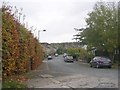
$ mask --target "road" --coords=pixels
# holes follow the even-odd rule
[[[68,63],[64,62],[63,57],[61,56],[57,57],[53,57],[55,58],[53,60],[49,60],[48,63],[49,70],[52,72],[57,72],[54,74],[57,74],[57,75],[54,76],[56,76],[61,75],[59,76],[63,75],[68,74],[66,75],[71,74],[79,74],[92,76],[103,77],[107,77],[111,78],[116,79],[117,76],[118,78],[118,70],[116,69],[100,68],[101,69],[91,68],[90,68],[89,64],[81,63],[80,62]],[[57,73],[60,73],[58,74]]]
[[[31,77],[32,77],[29,81],[28,86],[31,86],[39,88],[40,87],[47,88],[51,87],[63,88],[61,87],[66,88],[66,87],[69,88],[69,87],[76,88],[96,88],[94,87],[101,88],[99,87],[108,88],[114,88],[118,87],[118,70],[116,69],[110,68],[112,69],[106,68],[98,68],[100,69],[94,68],[92,68],[88,65],[90,64],[83,63],[79,63],[81,62],[76,61],[73,63],[68,63],[64,62],[63,56],[59,56],[57,57],[53,57],[53,59],[51,60],[44,60],[42,65],[36,70],[32,72],[31,73]],[[35,84],[36,82],[38,83],[39,81],[39,84]],[[41,80],[43,81],[45,82],[41,82]],[[80,84],[82,85],[77,85]],[[92,85],[91,83],[92,81]]]

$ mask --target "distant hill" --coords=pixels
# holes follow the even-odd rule
[[[62,48],[65,49],[69,48],[73,48],[84,47],[82,46],[77,42],[66,42],[64,43],[49,43],[51,44],[47,43],[41,43],[42,46],[45,53],[48,54],[54,54],[58,48]]]

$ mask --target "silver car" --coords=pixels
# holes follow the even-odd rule
[[[73,62],[74,60],[73,61],[73,56],[69,55],[68,55],[64,57],[64,61],[67,62]]]
[[[65,58],[67,55],[67,53],[64,53],[63,57]]]
[[[48,57],[48,60],[51,60],[52,58],[52,56],[50,54]]]

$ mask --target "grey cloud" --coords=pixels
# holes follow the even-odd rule
[[[46,29],[48,31],[44,32],[41,32],[40,35],[40,41],[43,42],[67,42],[72,41],[72,36],[76,33],[73,28],[75,27],[80,28],[84,27],[86,25],[85,20],[86,16],[87,18],[87,13],[91,11],[93,7],[95,2],[90,3],[88,2],[80,2],[80,0],[46,0],[41,0],[37,2],[25,2],[21,0],[21,2],[10,2],[11,5],[15,5],[16,6],[19,8],[23,8],[23,12],[26,16],[26,22],[27,20],[29,24],[29,28],[32,24],[32,26],[37,27],[36,34],[37,37],[38,35],[38,30]]]

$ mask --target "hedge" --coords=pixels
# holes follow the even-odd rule
[[[30,71],[36,69],[42,62],[43,56],[43,52],[42,48],[40,44],[36,38],[34,38],[33,34],[23,25],[19,22],[19,21],[15,16],[16,13],[11,11],[10,7],[6,6],[8,5],[3,5],[1,9],[2,11],[2,61],[3,77],[5,77],[11,75],[15,75]]]

